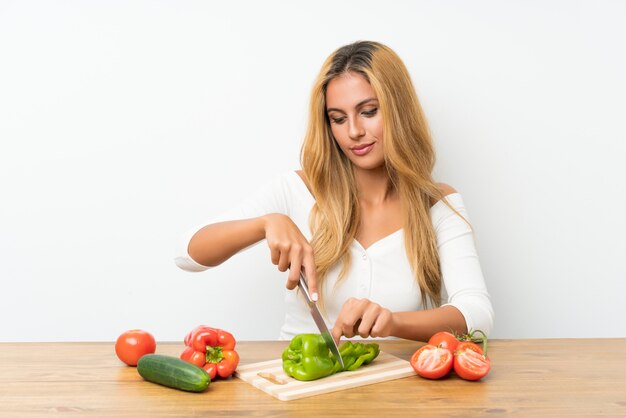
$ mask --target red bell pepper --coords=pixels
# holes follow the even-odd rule
[[[239,354],[234,350],[236,342],[232,334],[226,331],[202,325],[195,328],[187,334],[184,340],[186,347],[180,356],[180,358],[202,368],[208,372],[212,381],[218,375],[223,378],[227,378],[233,374],[239,362]]]

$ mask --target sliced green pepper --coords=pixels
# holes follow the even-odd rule
[[[347,340],[340,348],[340,354],[344,362],[344,370],[351,371],[358,369],[362,365],[368,364],[376,358],[380,352],[378,344],[372,343],[365,344],[361,343],[353,343]]]
[[[358,369],[362,365],[367,364],[374,360],[379,354],[379,344],[372,343],[366,344],[347,341],[340,348],[340,354],[344,362],[345,369],[342,369],[340,364],[334,357],[328,348],[322,336],[318,334],[299,334],[293,338],[289,345],[282,354],[283,370],[289,375],[299,380],[315,380],[344,370],[351,371]]]

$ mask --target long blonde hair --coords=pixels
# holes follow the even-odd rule
[[[360,74],[369,82],[376,94],[383,122],[385,164],[393,187],[399,195],[402,211],[406,253],[421,292],[422,306],[426,307],[429,300],[433,306],[441,305],[441,276],[436,238],[430,216],[431,204],[445,197],[431,175],[435,162],[435,153],[426,120],[407,69],[394,51],[380,43],[363,41],[341,47],[326,59],[313,86],[310,103],[308,127],[300,156],[303,170],[309,182],[315,201],[309,220],[319,285],[321,290],[328,272],[338,262],[344,262],[337,284],[344,278],[351,265],[350,246],[357,234],[360,224],[360,216],[355,179],[352,164],[334,140],[326,110],[326,89],[331,80],[347,72]]]

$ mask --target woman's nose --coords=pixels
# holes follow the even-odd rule
[[[351,139],[357,140],[361,138],[365,133],[365,131],[362,125],[358,120],[359,119],[353,119],[353,120],[349,122],[349,135]]]

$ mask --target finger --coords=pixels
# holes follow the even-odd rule
[[[355,329],[354,327],[356,323],[362,316],[362,301],[355,298],[349,298],[343,305],[341,310],[337,318],[335,325],[337,327],[341,330],[341,334],[349,338],[353,337],[355,334]]]
[[[371,330],[376,322],[381,310],[379,305],[373,303],[369,303],[363,314],[361,319],[361,323],[357,326],[355,325],[357,332],[361,337],[365,338],[370,336]]]
[[[319,297],[318,294],[318,290],[316,270],[312,249],[310,250],[306,249],[303,262],[304,272],[307,279],[307,284],[312,300],[317,301]]]
[[[289,253],[286,251],[281,251],[278,266],[278,270],[282,272],[284,272],[288,269],[290,260],[289,257]]]
[[[344,323],[342,327],[342,334],[348,338],[353,338],[356,334],[355,330],[356,330],[355,326],[355,322],[351,322],[353,323]]]
[[[298,284],[300,276],[301,266],[299,258],[292,259],[290,263],[290,268],[286,286],[290,290],[295,288]]]
[[[275,247],[270,247],[271,251],[271,258],[272,264],[277,265],[279,264],[280,256],[280,251]]]
[[[340,339],[343,334],[340,325],[339,327],[337,323],[334,324],[336,325],[332,328],[331,333],[332,336],[336,344],[339,344]]]
[[[391,311],[387,309],[383,309],[371,329],[370,334],[373,337],[385,337],[389,336],[389,328],[391,323],[392,317]]]
[[[352,312],[345,314],[345,318],[342,323],[342,333],[348,338],[352,338],[357,334],[357,330],[360,323],[360,315],[356,315]]]
[[[344,335],[345,317],[349,313],[349,306],[352,299],[348,299],[343,305],[341,310],[336,320],[331,333],[336,342],[338,342],[342,335],[349,336],[345,334]]]
[[[362,319],[360,318],[356,320],[356,321],[352,327],[352,336],[358,335],[364,338],[360,331],[358,330],[362,327],[361,326]]]

